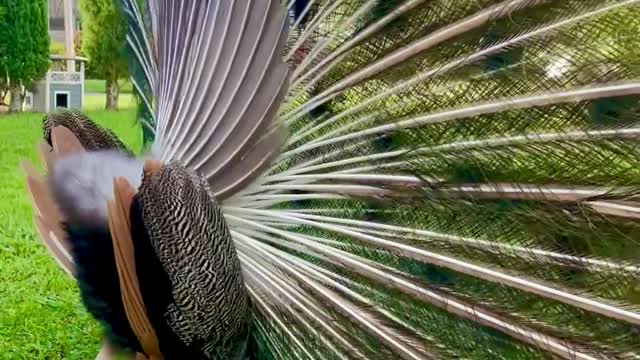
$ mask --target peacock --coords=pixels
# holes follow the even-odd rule
[[[640,357],[640,0],[117,0],[127,23],[126,49],[144,145],[140,153],[127,148],[115,134],[75,110],[45,115],[43,142],[38,146],[46,173],[24,164],[37,232],[59,265],[77,280],[83,304],[104,330],[104,347],[98,358],[108,359],[120,353],[135,359],[581,359],[631,359]]]

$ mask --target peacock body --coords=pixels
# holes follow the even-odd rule
[[[50,113],[45,120],[45,141],[40,147],[48,174],[43,177],[27,166],[27,180],[34,204],[36,229],[60,265],[77,278],[86,309],[104,325],[106,341],[113,348],[148,359],[420,359],[460,358],[485,359],[640,359],[640,153],[639,144],[640,8],[638,0],[341,0],[241,1],[119,0],[128,22],[127,48],[147,151],[136,157],[112,134],[78,112]]]

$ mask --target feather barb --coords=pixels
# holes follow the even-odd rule
[[[117,177],[114,181],[114,200],[109,202],[109,224],[112,237],[116,261],[122,292],[122,297],[127,317],[145,353],[150,360],[162,360],[157,337],[148,317],[139,287],[135,264],[134,251],[130,228],[130,209],[135,191],[127,181]]]

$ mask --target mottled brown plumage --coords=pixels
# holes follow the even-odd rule
[[[240,263],[227,226],[207,182],[201,177],[176,163],[164,165],[156,161],[149,161],[139,175],[144,179],[138,189],[131,188],[127,180],[114,178],[114,199],[109,205],[109,230],[113,243],[118,273],[104,274],[119,283],[123,305],[110,303],[108,299],[94,298],[98,293],[94,289],[104,288],[108,283],[97,282],[94,270],[89,271],[84,262],[87,253],[78,251],[96,241],[102,243],[104,239],[88,238],[83,226],[86,222],[71,224],[59,215],[36,215],[36,225],[55,258],[68,269],[80,265],[79,279],[88,309],[106,323],[110,338],[127,339],[127,343],[138,343],[149,359],[177,358],[185,355],[192,359],[240,359],[246,352],[251,321],[249,298],[244,285]],[[58,124],[51,131],[53,161],[48,165],[55,171],[58,161],[79,153],[87,156],[104,154],[103,150],[87,153],[71,130]],[[115,308],[123,307],[136,339],[130,334],[119,332],[118,327],[97,308],[103,301]],[[34,203],[39,210],[44,200],[54,205],[47,192],[47,188],[34,187],[35,181],[46,184],[44,180],[37,180],[34,170],[25,164]],[[51,240],[52,230],[42,229],[43,217],[50,226],[59,228],[57,235],[61,240],[72,242],[65,249]],[[73,129],[100,129],[90,119],[83,117],[74,122],[80,125]],[[63,209],[73,209],[74,203],[68,198]],[[65,251],[72,252],[77,264],[65,255]],[[152,350],[159,342],[161,350]]]
[[[201,177],[177,164],[173,163],[161,167],[158,171],[146,173],[132,208],[132,231],[136,248],[136,259],[143,297],[147,306],[147,311],[159,337],[162,353],[169,358],[188,355],[195,359],[238,359],[243,356],[248,338],[250,322],[249,298],[244,285],[240,263],[226,223],[206,181]]]
[[[105,128],[88,119],[83,113],[73,110],[61,110],[57,112],[47,114],[44,118],[43,131],[44,129],[44,138],[51,146],[52,142],[51,132],[53,128],[60,126],[67,128],[75,135],[86,151],[118,149],[127,153],[132,153],[111,130]]]

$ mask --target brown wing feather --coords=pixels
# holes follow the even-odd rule
[[[103,341],[101,349],[97,356],[95,360],[135,360],[139,359],[143,360],[147,360],[145,356],[141,358],[136,356],[136,354],[125,354],[121,353],[115,348],[105,340]]]
[[[35,227],[42,241],[51,254],[64,271],[73,276],[75,272],[75,267],[65,232],[62,227],[63,217],[54,201],[47,183],[42,176],[30,162],[22,161],[22,168],[26,176],[28,193],[35,211],[33,219]],[[51,135],[53,147],[44,142],[37,145],[44,169],[50,169],[57,158],[85,150],[74,134],[67,128],[59,126],[52,129]]]
[[[72,275],[75,273],[75,267],[70,252],[70,245],[66,239],[66,235],[61,225],[62,217],[51,195],[46,182],[33,166],[31,163],[24,161],[21,165],[26,176],[27,188],[32,204],[34,211],[34,215],[33,219],[35,227],[41,239],[46,247],[63,270]]]
[[[46,171],[50,170],[53,163],[54,158],[53,153],[53,148],[48,144],[44,141],[43,141],[38,144],[38,154],[39,152],[41,162],[45,171]]]
[[[35,212],[33,218],[35,227],[42,241],[62,269],[72,276],[75,272],[75,266],[70,251],[70,245],[67,239],[66,234],[61,225],[63,218],[61,213],[57,207],[46,182],[31,163],[24,161],[22,167],[27,179],[27,188]],[[62,157],[85,150],[73,132],[63,126],[56,126],[51,131],[51,138],[53,147],[44,141],[38,144],[38,150],[43,167],[47,171],[51,169],[56,160]],[[102,345],[101,349],[95,360],[109,360],[116,359],[118,355],[106,340]],[[127,355],[126,359],[147,359],[143,354]],[[152,359],[162,359],[153,356]]]
[[[103,342],[101,349],[97,356],[95,360],[110,360],[117,359],[117,355],[116,352],[110,344],[106,342]]]
[[[66,273],[75,278],[75,264],[68,250],[68,244],[65,232],[56,224],[52,224],[40,217],[34,215],[33,219],[37,232],[47,248],[58,264]]]
[[[53,127],[51,137],[52,137],[53,151],[57,158],[82,151],[84,151],[84,148],[78,139],[71,130],[62,126],[58,126],[54,128]]]
[[[29,161],[23,161],[22,166],[27,182],[27,190],[34,211],[33,222],[40,238],[58,264],[64,271],[73,276],[75,268],[71,254],[71,248],[65,232],[62,227],[63,218],[51,194],[49,187],[43,177]],[[84,150],[77,137],[69,129],[57,125],[51,132],[52,147],[42,141],[38,146],[38,152],[45,170],[51,169],[56,160],[64,156]]]
[[[162,359],[159,349],[158,340],[146,313],[146,309],[141,296],[135,265],[134,251],[130,228],[130,208],[135,191],[125,179],[117,178],[114,182],[114,200],[109,203],[109,224],[113,242],[123,301],[127,317],[145,353],[152,359]]]
[[[84,149],[91,151],[111,149],[118,149],[127,153],[131,153],[112,131],[99,125],[80,112],[76,111],[63,111],[47,114],[44,120],[44,138],[50,145],[52,142],[52,129],[59,127],[65,127],[75,134],[75,136]]]
[[[143,170],[146,177],[147,176],[154,175],[160,171],[162,166],[162,162],[155,160],[147,160],[144,164]]]

